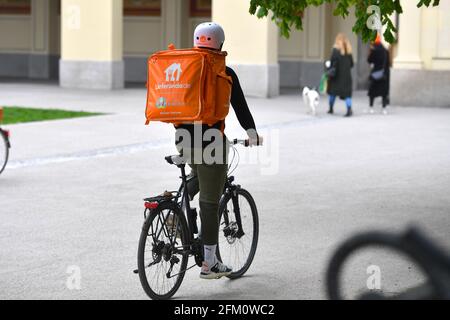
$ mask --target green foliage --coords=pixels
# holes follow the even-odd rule
[[[46,121],[51,120],[66,119],[80,117],[85,117],[90,116],[101,115],[98,113],[93,113],[77,111],[71,111],[52,109],[40,109],[17,107],[3,107],[4,118],[0,123],[5,124],[14,124],[27,122]]]
[[[282,36],[289,38],[292,27],[302,30],[302,14],[308,7],[313,6],[317,7],[326,3],[332,3],[335,9],[333,13],[335,16],[348,17],[351,6],[355,8],[356,23],[353,28],[354,32],[361,35],[362,39],[366,42],[375,38],[377,33],[376,29],[368,27],[368,23],[372,23],[378,12],[380,18],[381,24],[386,27],[384,34],[385,40],[391,43],[395,42],[395,34],[397,31],[393,23],[389,17],[394,14],[401,14],[403,11],[399,0],[251,0],[249,12],[259,18],[267,17],[272,12],[272,18],[280,29]],[[431,5],[438,7],[440,0],[418,0],[417,8],[424,6],[428,7]],[[379,7],[379,12],[372,10],[367,10],[374,5]]]

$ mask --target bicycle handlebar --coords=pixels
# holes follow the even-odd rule
[[[245,147],[250,147],[250,140],[248,139],[235,139],[230,142],[234,145],[243,145]],[[263,144],[263,142],[258,138],[257,146],[262,146]]]

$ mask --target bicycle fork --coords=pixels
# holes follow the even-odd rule
[[[224,213],[224,218],[227,230],[223,231],[225,232],[225,236],[232,236],[236,238],[241,239],[245,234],[242,224],[242,222],[240,208],[239,204],[237,191],[238,187],[236,186],[235,185],[231,191],[231,196],[233,205],[233,209],[236,221],[237,229],[238,230],[233,230],[228,215],[228,211],[227,209]],[[235,231],[235,233],[232,232]]]
[[[4,130],[0,128],[0,134],[4,136],[6,143],[7,148],[11,148],[11,144],[9,138],[10,134],[8,130]]]

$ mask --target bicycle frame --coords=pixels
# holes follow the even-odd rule
[[[0,140],[4,140],[5,141],[5,150],[6,154],[5,155],[5,159],[1,159],[2,163],[0,163],[0,172],[1,174],[4,170],[7,164],[9,156],[9,150],[11,147],[10,141],[9,138],[9,131],[4,130],[0,128]],[[0,148],[4,148],[3,146],[0,146]],[[3,144],[2,141],[1,144]]]
[[[175,165],[181,170],[181,184],[177,191],[168,192],[171,196],[164,195],[151,198],[144,199],[146,202],[146,209],[155,209],[161,201],[170,201],[175,203],[185,215],[186,222],[189,230],[188,233],[187,245],[183,249],[187,254],[197,256],[199,248],[197,248],[198,242],[194,235],[198,233],[197,219],[197,215],[194,215],[190,205],[189,189],[188,185],[191,180],[196,178],[194,177],[188,180],[188,176],[186,173],[186,162],[177,160],[175,162],[171,155],[165,158],[169,164]],[[234,176],[227,176],[219,205],[220,208],[224,200],[227,202],[231,199],[233,206],[234,215],[236,220],[237,229],[232,235],[240,240],[245,234],[242,223],[241,215],[237,191],[242,187],[234,184]],[[227,207],[223,213],[223,218],[225,226],[223,230],[225,237],[229,236],[230,229],[226,229],[230,226],[230,220]],[[245,146],[249,146],[248,140],[238,140],[236,138],[232,144],[241,144]]]
[[[238,198],[236,192],[237,190],[241,188],[241,186],[239,185],[234,185],[233,183],[235,179],[234,176],[231,176],[227,178],[224,189],[224,195],[229,194],[231,198],[233,203],[233,207],[237,225],[238,225],[238,232],[236,235],[237,238],[242,238],[245,234],[242,224],[241,214],[240,209]],[[229,219],[228,215],[224,215],[224,218],[226,225],[229,225]]]
[[[160,262],[163,257],[166,262],[170,262],[170,268],[163,271],[167,278],[179,277],[197,265],[201,267],[204,262],[203,247],[202,240],[198,231],[196,210],[191,208],[191,195],[188,184],[198,177],[186,174],[186,161],[180,156],[168,156],[164,159],[170,164],[175,165],[181,172],[181,183],[177,191],[167,191],[160,195],[144,199],[145,203],[144,217],[145,221],[139,242],[138,261],[138,268],[133,272],[139,274],[141,282],[147,294],[152,298],[171,297],[175,292],[171,291],[164,295],[157,293],[150,288],[146,274],[146,269]],[[219,204],[219,210],[221,225],[221,231],[230,245],[237,238],[241,238],[246,234],[243,230],[239,200],[242,195],[249,202],[254,225],[258,222],[256,207],[253,199],[250,194],[239,185],[234,184],[234,176],[229,175],[226,179]],[[256,250],[258,232],[256,227],[256,234],[253,238],[249,255],[243,266],[234,274],[230,274],[229,279],[235,279],[240,277],[248,270]],[[152,250],[153,260],[149,263],[145,261],[145,252],[148,245],[147,240],[150,235],[153,239]],[[153,222],[156,216],[159,220],[156,225],[157,231],[149,234],[149,228],[153,228]],[[159,234],[154,237],[154,233],[163,232],[169,240],[164,239],[158,242]],[[173,267],[181,261],[183,266],[173,274]],[[188,268],[188,261],[190,257],[195,257],[195,264]],[[182,281],[182,277],[172,290],[177,290]],[[234,208],[228,210],[230,202]],[[235,216],[230,216],[231,210],[233,210]],[[234,144],[241,143],[236,139]],[[181,219],[174,219],[175,215]],[[168,218],[172,216],[170,224]],[[218,258],[221,254],[217,250]],[[162,226],[160,231],[158,225]],[[182,255],[182,260],[178,256]]]
[[[195,217],[191,213],[188,184],[189,180],[186,174],[186,168],[184,164],[179,166],[181,173],[181,177],[182,182],[178,190],[177,197],[175,197],[175,201],[180,205],[180,207],[186,216],[189,229],[189,243],[192,243],[194,239],[194,234],[193,230],[195,230],[197,221]],[[233,204],[234,212],[239,231],[236,235],[239,239],[246,234],[243,229],[238,198],[236,195],[236,190],[240,189],[240,185],[234,185],[233,183],[235,179],[234,176],[229,176],[226,180],[224,188],[223,195],[229,194],[232,200]],[[224,219],[227,226],[229,223],[229,219],[228,215],[224,215]]]
[[[187,219],[189,231],[189,244],[194,240],[194,233],[196,221],[195,222],[194,218],[191,213],[190,201],[189,197],[188,186],[188,180],[187,178],[185,164],[177,166],[181,169],[181,178],[182,182],[178,190],[178,196],[174,199],[180,206],[181,210],[185,213]],[[179,200],[181,196],[181,202]]]
[[[0,134],[4,137],[7,144],[7,147],[10,148],[11,148],[11,146],[9,138],[9,132],[4,130],[1,127],[0,129]]]

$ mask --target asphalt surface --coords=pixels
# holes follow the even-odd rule
[[[252,193],[257,203],[260,217],[260,237],[256,257],[247,275],[236,281],[225,280],[207,281],[198,279],[199,268],[190,270],[175,298],[180,299],[325,299],[324,274],[331,254],[342,241],[356,232],[367,230],[402,231],[411,224],[419,226],[433,239],[450,249],[450,196],[450,110],[421,107],[391,107],[387,116],[365,114],[367,103],[364,93],[358,92],[355,98],[355,118],[343,119],[344,103],[338,102],[336,116],[326,115],[326,99],[322,99],[317,118],[307,115],[299,93],[291,92],[274,99],[248,99],[258,128],[266,140],[265,148],[245,150],[240,147],[241,161],[235,174],[238,182]],[[143,198],[176,188],[179,182],[177,170],[164,163],[163,156],[175,153],[172,127],[164,124],[144,125],[145,89],[135,88],[115,92],[61,89],[52,84],[0,83],[0,104],[104,112],[104,116],[6,126],[11,132],[12,147],[10,162],[0,181],[0,299],[147,299],[133,270],[136,266],[138,240],[143,220]],[[368,267],[375,265],[381,269],[381,289],[389,295],[423,282],[423,276],[414,264],[398,254],[376,248],[358,255],[349,263],[344,276],[344,288],[349,298],[367,289]],[[244,138],[245,134],[232,113],[227,122],[227,135],[231,138]],[[78,270],[81,277],[79,290],[67,284]]]

